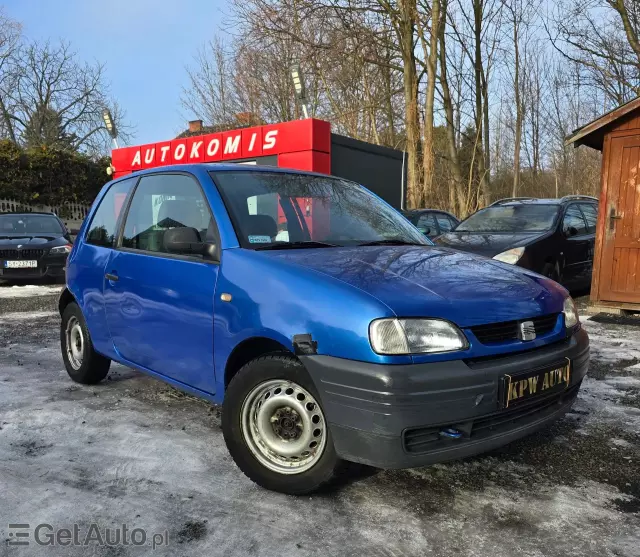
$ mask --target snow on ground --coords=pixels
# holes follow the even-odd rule
[[[0,326],[4,326],[11,325],[11,322],[18,320],[21,321],[33,321],[38,319],[51,318],[59,315],[58,311],[44,311],[40,312],[11,312],[2,314],[2,322],[0,322]]]
[[[15,298],[24,298],[29,297],[55,295],[59,294],[61,290],[61,286],[30,285],[24,286],[0,286],[0,299]]]
[[[632,327],[620,325],[599,323],[592,320],[593,319],[583,320],[583,325],[589,334],[591,345],[591,357],[601,362],[614,363],[623,361],[637,363],[640,361],[640,327]]]
[[[336,490],[310,497],[291,497],[264,491],[247,480],[232,463],[222,438],[218,408],[185,395],[156,380],[115,364],[106,382],[95,386],[80,386],[69,381],[59,355],[57,295],[18,299],[0,318],[0,542],[10,539],[5,525],[12,522],[47,523],[63,529],[77,522],[85,531],[92,521],[102,528],[124,523],[153,532],[169,532],[170,545],[153,551],[148,547],[47,547],[47,556],[208,556],[360,556],[381,557],[438,556],[491,557],[640,556],[640,409],[639,327],[586,321],[592,344],[592,369],[570,414],[544,430],[482,457],[405,471],[360,470]],[[0,546],[0,557],[43,555],[45,550]]]

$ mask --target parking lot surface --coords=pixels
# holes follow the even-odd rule
[[[299,498],[264,491],[245,478],[229,457],[221,433],[219,408],[185,395],[152,378],[115,364],[103,384],[89,387],[70,382],[60,358],[56,287],[0,288],[0,556],[54,555],[281,556],[482,556],[640,556],[640,327],[635,318],[615,319],[589,318],[584,324],[592,339],[592,365],[572,412],[548,429],[487,455],[458,462],[405,471],[359,470],[343,485],[330,492]],[[13,546],[9,524],[51,524],[54,529],[78,526],[85,531],[94,523],[101,529],[121,526],[168,534],[169,544],[152,550],[149,545],[68,547]]]

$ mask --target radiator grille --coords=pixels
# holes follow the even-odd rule
[[[37,260],[41,258],[46,254],[46,250],[42,249],[0,249],[0,259],[5,260]]]
[[[533,321],[537,337],[550,332],[555,327],[559,313],[542,316],[518,321],[511,321],[471,327],[471,330],[480,343],[486,344],[495,343],[518,339],[518,330],[519,324],[523,321]]]

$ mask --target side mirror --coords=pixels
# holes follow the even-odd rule
[[[163,245],[165,250],[170,253],[189,255],[201,255],[211,259],[217,259],[217,246],[212,243],[206,243],[201,241],[199,233],[195,228],[187,227],[171,228],[165,231],[163,237]]]
[[[570,237],[575,236],[578,234],[578,230],[575,227],[571,226],[567,228],[566,233],[567,237]]]
[[[431,232],[431,231],[430,227],[420,227],[419,230],[423,235],[428,236]]]

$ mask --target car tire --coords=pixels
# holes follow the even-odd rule
[[[66,370],[73,381],[83,384],[90,385],[97,384],[107,376],[109,371],[111,360],[99,354],[95,351],[82,313],[78,305],[74,302],[67,305],[63,312],[60,333],[62,355]]]
[[[328,424],[325,417],[315,388],[304,366],[292,355],[279,353],[262,356],[247,363],[232,379],[225,394],[222,417],[222,427],[225,441],[233,459],[245,475],[260,486],[270,490],[293,495],[302,495],[317,491],[331,483],[343,474],[348,468],[347,463],[337,457]]]
[[[556,264],[550,263],[546,263],[543,269],[541,274],[546,277],[551,279],[559,283],[559,278]]]

